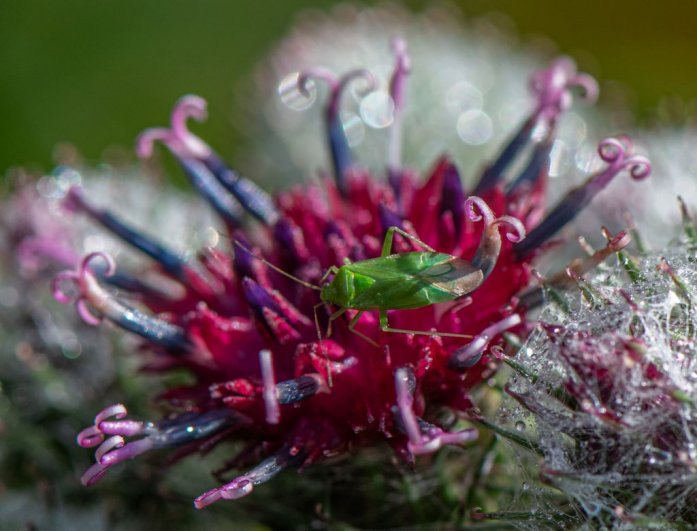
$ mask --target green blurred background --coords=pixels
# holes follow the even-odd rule
[[[5,0],[0,13],[0,169],[24,164],[38,168],[50,168],[53,147],[62,140],[75,144],[90,159],[98,159],[105,148],[113,144],[130,146],[136,134],[145,127],[164,122],[175,99],[190,91],[205,96],[216,111],[204,127],[205,135],[225,156],[233,153],[236,140],[230,112],[235,87],[287,28],[300,9],[329,7],[337,2],[326,0],[174,0],[160,1],[128,0]],[[573,2],[504,0],[456,0],[466,16],[496,11],[508,14],[522,37],[545,35],[557,42],[562,50],[578,56],[584,66],[604,80],[616,80],[631,88],[629,101],[635,111],[644,117],[653,115],[660,98],[676,96],[687,101],[697,96],[697,70],[693,64],[697,43],[697,3],[674,0],[643,4],[626,0]],[[422,2],[407,2],[417,10]]]

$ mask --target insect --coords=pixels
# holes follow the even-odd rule
[[[380,329],[384,332],[450,337],[471,338],[470,335],[443,332],[410,330],[390,327],[387,311],[421,308],[439,303],[461,300],[480,286],[494,268],[503,243],[498,226],[507,225],[514,230],[506,234],[508,240],[515,243],[524,239],[526,234],[523,224],[515,217],[507,216],[496,217],[483,199],[473,195],[465,200],[465,210],[468,218],[475,222],[484,220],[485,226],[477,251],[470,261],[437,251],[413,235],[396,226],[389,227],[384,240],[380,257],[329,267],[317,285],[302,280],[282,270],[260,257],[256,257],[274,270],[300,284],[320,292],[321,302],[315,306],[315,322],[317,323],[317,308],[329,304],[340,308],[330,315],[326,337],[331,335],[331,323],[350,310],[358,310],[349,322],[348,329],[377,347],[377,342],[354,329],[364,311],[379,311]],[[424,251],[392,253],[395,232],[419,245]],[[235,241],[236,245],[249,253],[242,243]]]

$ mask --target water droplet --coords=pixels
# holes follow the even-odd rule
[[[520,432],[525,431],[526,425],[524,421],[517,421],[515,424],[515,429]]]
[[[457,132],[461,139],[466,143],[472,145],[481,145],[487,143],[491,138],[493,134],[493,124],[489,116],[481,110],[471,110],[462,114],[459,118],[457,124]]]
[[[298,90],[297,82],[299,75],[297,71],[284,77],[278,85],[277,91],[283,104],[292,110],[299,111],[305,110],[313,104],[317,96],[316,84],[312,80],[308,80],[306,86],[309,96],[302,93]]]
[[[394,116],[394,103],[391,97],[386,92],[380,91],[375,91],[366,96],[361,102],[359,109],[360,115],[364,122],[370,127],[377,129],[385,128],[392,124]]]

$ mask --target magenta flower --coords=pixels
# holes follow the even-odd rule
[[[409,62],[404,42],[395,42],[396,65],[390,87],[395,116],[391,127],[385,180],[370,175],[353,162],[339,111],[343,92],[350,83],[362,81],[369,91],[373,78],[367,70],[355,70],[339,76],[319,67],[299,75],[299,90],[304,91],[311,80],[324,82],[330,91],[324,117],[333,176],[271,196],[229,167],[206,143],[187,129],[187,120],[206,118],[206,102],[197,96],[184,96],[173,109],[170,128],[149,129],[140,136],[136,148],[141,157],[151,156],[155,140],[166,146],[197,189],[219,215],[232,239],[229,250],[208,248],[188,263],[149,236],[134,230],[107,210],[94,205],[75,187],[67,196],[67,207],[90,217],[151,257],[160,273],[179,285],[172,293],[116,270],[109,257],[98,252],[85,257],[77,271],[60,274],[53,289],[60,302],[76,301],[79,313],[90,323],[105,318],[142,338],[151,355],[147,368],[156,372],[183,367],[195,376],[196,384],[169,390],[162,397],[182,413],[153,423],[130,420],[123,405],[108,406],[78,438],[80,446],[97,447],[95,464],[82,476],[86,486],[95,483],[114,465],[153,449],[178,448],[177,456],[208,450],[224,440],[245,441],[248,449],[224,465],[223,472],[243,465],[254,455],[264,459],[242,475],[199,496],[194,503],[200,509],[220,499],[240,498],[287,467],[302,469],[329,456],[385,441],[406,461],[449,444],[465,444],[478,437],[474,427],[451,431],[433,421],[432,410],[444,407],[464,416],[473,406],[468,392],[496,370],[495,358],[486,353],[489,346],[499,342],[503,331],[523,327],[525,307],[515,297],[530,281],[529,263],[549,240],[621,171],[628,168],[636,179],[648,175],[648,161],[632,155],[628,140],[604,140],[599,150],[608,167],[571,192],[545,215],[548,162],[559,117],[571,105],[571,91],[579,87],[587,99],[594,99],[598,86],[564,57],[532,77],[537,105],[495,162],[487,167],[469,200],[456,166],[444,156],[423,182],[400,164],[400,121]],[[331,336],[326,332],[332,315],[342,309],[322,303],[313,286],[324,284],[329,267],[378,257],[388,228],[397,227],[439,251],[467,261],[480,280],[471,293],[446,293],[454,302],[389,312],[390,325],[404,333],[382,331],[376,311],[346,311],[331,321]],[[422,251],[413,241],[397,235],[394,252]],[[387,301],[388,308],[399,307],[398,301]],[[301,281],[297,282],[280,273],[278,268]]]

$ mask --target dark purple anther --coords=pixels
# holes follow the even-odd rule
[[[554,235],[564,226],[578,215],[583,208],[622,171],[627,169],[633,179],[638,180],[648,177],[651,172],[651,164],[647,158],[639,155],[633,155],[633,146],[629,137],[608,138],[599,143],[598,152],[602,160],[610,164],[606,169],[590,177],[581,185],[571,190],[567,194],[536,228],[530,232],[525,240],[516,244],[514,248],[519,257],[527,256]]]
[[[95,453],[96,463],[83,474],[81,480],[84,485],[89,486],[100,480],[112,466],[127,460],[132,459],[152,449],[178,447],[216,434],[234,423],[238,415],[230,409],[218,409],[200,413],[186,413],[157,423],[137,421],[123,418],[128,414],[126,408],[119,403],[105,409],[97,415],[93,425],[80,432],[77,437],[78,444],[83,447],[93,447],[99,445]],[[142,436],[141,438],[126,443],[126,437]]]
[[[343,92],[351,81],[360,78],[364,79],[368,84],[365,94],[375,89],[377,85],[376,81],[372,74],[366,70],[362,69],[353,70],[339,77],[329,70],[321,67],[315,67],[302,72],[298,78],[298,90],[303,94],[309,97],[308,82],[313,79],[320,80],[326,83],[329,87],[330,92],[325,109],[325,124],[337,188],[343,197],[347,197],[348,193],[346,182],[346,174],[353,166],[352,156],[340,114],[340,100]]]
[[[265,322],[263,311],[266,307],[278,314],[282,314],[281,310],[276,302],[269,292],[255,281],[250,278],[245,277],[242,282],[243,291],[244,295],[250,306],[256,315]]]
[[[404,230],[403,222],[403,218],[383,203],[378,204],[378,213],[383,233],[383,238],[389,228],[394,226]]]
[[[222,158],[212,151],[209,156],[201,160],[216,177],[221,184],[233,195],[252,216],[267,226],[273,226],[279,218],[279,213],[271,196],[250,180],[240,176],[228,166]]]
[[[106,290],[100,285],[97,277],[93,270],[93,265],[100,259],[107,263],[107,268],[101,272],[101,277],[107,277],[115,272],[115,265],[110,256],[104,253],[92,253],[84,258],[76,271],[65,271],[58,274],[53,281],[53,295],[56,300],[64,304],[74,302],[79,315],[89,324],[98,325],[104,316],[119,326],[142,337],[155,345],[162,347],[173,353],[185,352],[191,347],[185,331],[180,327],[158,318],[146,314],[128,305]],[[72,284],[74,293],[68,293],[64,290],[66,282]]]
[[[462,225],[465,213],[465,194],[461,178],[457,169],[454,164],[448,163],[444,170],[439,213],[441,216],[447,212],[451,212],[454,226],[454,231],[455,241],[459,241],[462,231]]]
[[[201,196],[205,198],[225,223],[228,230],[233,230],[241,225],[242,215],[242,208],[238,201],[225,190],[217,179],[203,163],[196,159],[191,157],[180,158],[175,152],[174,154],[179,161],[182,168],[192,184],[197,190]]]
[[[249,277],[258,281],[257,274],[257,264],[262,264],[249,250],[251,246],[242,233],[236,232],[234,236],[235,241],[239,241],[241,245],[234,245],[233,267],[236,274],[239,278]]]
[[[64,205],[71,211],[81,211],[94,219],[117,236],[161,264],[164,269],[173,276],[182,281],[186,280],[185,270],[186,266],[184,261],[168,248],[129,226],[114,215],[105,209],[98,209],[87,202],[77,187],[71,187],[64,201]]]
[[[238,499],[251,493],[255,486],[266,482],[288,467],[300,464],[306,458],[306,452],[295,447],[285,446],[274,455],[266,459],[249,471],[226,484],[206,492],[195,499],[194,505],[197,509],[201,509],[221,499],[231,500]]]
[[[535,147],[527,165],[515,180],[511,182],[506,191],[508,197],[522,186],[528,183],[532,184],[549,173],[550,156],[553,146],[553,141],[550,138]]]
[[[522,149],[528,145],[532,140],[532,135],[535,125],[535,119],[528,118],[504,149],[496,160],[484,170],[481,177],[474,190],[473,195],[480,195],[484,194],[493,188],[504,178],[506,170]]]
[[[205,165],[215,177],[241,204],[247,211],[264,224],[273,225],[278,217],[278,212],[270,196],[252,182],[239,176],[201,139],[188,130],[187,121],[191,118],[202,122],[207,116],[207,104],[204,99],[194,95],[187,95],[178,100],[172,112],[170,128],[153,128],[145,130],[136,140],[136,152],[140,158],[148,158],[152,155],[155,141],[160,141],[181,161],[194,159]],[[194,183],[205,197],[211,200],[217,191],[207,175],[198,173],[194,178]],[[235,207],[223,196],[212,205],[217,209],[226,212],[225,217],[231,220],[235,213]]]
[[[319,374],[307,374],[294,379],[284,381],[276,384],[276,391],[279,404],[289,404],[296,403],[311,397],[326,388],[323,380]]]
[[[593,102],[597,97],[598,91],[597,82],[589,75],[577,72],[576,64],[568,57],[562,57],[557,59],[547,68],[534,73],[530,81],[530,88],[536,100],[536,106],[530,117],[526,120],[495,162],[485,170],[473,193],[477,195],[484,194],[498,184],[504,177],[505,171],[522,150],[533,141],[533,134],[537,125],[544,124],[547,129],[547,141],[551,141],[558,117],[570,108],[573,100],[571,90],[579,87],[582,91],[582,99]]]
[[[305,264],[309,258],[307,249],[304,246],[303,237],[302,233],[294,223],[289,218],[280,218],[273,228],[273,236],[275,241],[279,244],[276,248],[278,249],[281,256],[281,263],[285,265],[288,269],[295,269]]]

